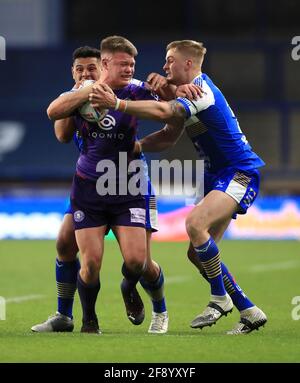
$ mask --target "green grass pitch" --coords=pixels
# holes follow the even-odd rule
[[[151,313],[151,306],[147,294],[139,287],[145,303],[147,317],[141,326],[133,326],[126,317],[119,287],[121,279],[121,258],[117,245],[114,241],[107,241],[101,275],[101,291],[98,299],[97,310],[103,335],[80,334],[81,310],[77,293],[74,306],[75,328],[74,333],[58,333],[40,334],[29,331],[31,326],[44,320],[56,310],[55,263],[55,241],[0,241],[0,296],[7,298],[6,311],[6,320],[0,320],[0,362],[107,362],[111,363],[124,362],[300,362],[300,320],[292,320],[292,310],[296,308],[292,303],[293,297],[300,295],[299,281],[300,261],[299,243],[291,241],[225,241],[220,245],[221,257],[249,297],[268,314],[268,323],[263,329],[244,336],[229,336],[224,333],[233,327],[240,317],[235,309],[232,314],[223,318],[214,326],[201,330],[189,328],[190,321],[208,304],[209,291],[207,282],[202,279],[185,257],[187,243],[152,243],[152,257],[159,262],[164,270],[166,281],[165,291],[170,319],[169,332],[163,335],[147,334]],[[27,297],[32,295],[41,296],[30,300],[12,301],[16,297]]]

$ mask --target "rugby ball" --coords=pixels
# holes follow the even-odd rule
[[[90,103],[90,101],[88,101],[80,107],[79,110],[80,115],[88,122],[97,123],[103,119],[106,115],[108,113],[108,109],[99,110],[92,107]],[[81,87],[81,88],[90,85],[95,82],[92,80],[85,80]]]

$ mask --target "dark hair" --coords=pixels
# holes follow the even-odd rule
[[[73,55],[72,53],[73,63],[78,58],[94,57],[98,59],[100,59],[100,52],[98,49],[88,46],[82,46],[84,47],[80,47],[74,50]]]
[[[100,49],[101,53],[105,52],[109,52],[113,53],[118,52],[123,52],[128,54],[133,57],[137,56],[138,52],[135,46],[127,39],[121,36],[117,36],[115,35],[113,36],[109,36],[102,40],[101,42]]]

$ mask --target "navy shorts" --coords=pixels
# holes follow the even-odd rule
[[[151,184],[149,180],[148,184],[148,188],[149,194],[144,196],[145,200],[146,208],[146,230],[150,230],[154,232],[158,231],[158,218],[157,203],[156,198]],[[64,213],[65,214],[72,214],[71,202],[70,202],[67,207]]]
[[[121,196],[111,197],[107,200],[98,194],[96,188],[96,182],[75,175],[73,179],[71,198],[71,208],[75,230],[92,227],[97,227],[106,225],[110,227],[115,226],[129,226],[145,228],[146,218],[145,200],[141,195],[131,200],[124,200]]]
[[[260,182],[260,174],[257,169],[249,170],[243,170],[232,167],[229,167],[215,173],[210,173],[208,172],[204,174],[204,184],[205,186],[204,195],[208,194],[212,190],[220,190],[231,196],[240,205],[237,214],[245,214],[248,208],[252,205],[258,194]],[[236,218],[235,214],[232,218]]]

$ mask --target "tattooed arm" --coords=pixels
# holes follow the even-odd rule
[[[144,119],[151,119],[170,123],[183,124],[184,120],[186,117],[186,113],[185,109],[182,104],[174,100],[167,102],[145,101],[127,101],[127,106],[124,112],[138,117]]]
[[[168,102],[164,101],[159,102],[147,100],[143,101],[138,101],[122,100],[118,99],[108,86],[104,84],[93,86],[93,92],[89,95],[89,99],[93,107],[101,109],[106,108],[110,108],[145,119],[156,120],[171,123],[182,123],[186,117],[187,113],[185,108],[182,103],[178,102],[176,99]]]

